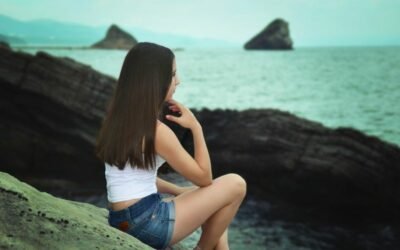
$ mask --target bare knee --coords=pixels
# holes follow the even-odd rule
[[[235,198],[241,197],[239,198],[244,198],[245,195],[247,190],[247,184],[244,178],[241,176],[235,173],[230,173],[225,175],[229,180],[230,186]]]

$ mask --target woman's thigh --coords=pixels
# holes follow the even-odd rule
[[[171,242],[170,245],[172,245],[186,237],[199,227],[212,215],[217,211],[229,204],[238,197],[237,196],[241,191],[245,182],[243,178],[236,174],[227,174],[214,179],[212,184],[208,186],[195,189],[187,192],[174,198],[173,200],[175,204],[175,224]]]

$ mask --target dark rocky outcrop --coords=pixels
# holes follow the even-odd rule
[[[131,35],[120,28],[117,25],[113,24],[107,31],[106,37],[102,40],[96,43],[91,46],[92,48],[111,49],[119,49],[128,50],[130,49],[137,44],[137,40]]]
[[[34,56],[0,48],[0,108],[2,116],[0,122],[1,129],[0,134],[1,141],[0,148],[2,152],[0,159],[1,170],[15,175],[24,180],[29,177],[32,182],[38,177],[71,180],[88,187],[104,187],[104,175],[100,168],[101,164],[94,156],[93,146],[98,128],[104,115],[107,100],[111,94],[116,83],[115,79],[97,72],[88,66],[73,61],[67,58],[56,58],[41,51]],[[76,190],[83,189],[78,186]],[[46,179],[45,183],[51,183]]]
[[[249,185],[249,192],[258,194],[265,199],[295,204],[295,208],[308,207],[303,210],[314,216],[319,216],[319,209],[330,209],[331,215],[352,209],[350,213],[369,214],[371,219],[385,214],[393,219],[399,216],[400,194],[400,150],[398,146],[387,143],[350,128],[329,129],[321,124],[300,118],[290,113],[269,109],[240,111],[224,110],[211,110],[193,111],[202,124],[213,163],[214,177],[230,172],[236,172],[245,177]],[[0,110],[2,114],[0,125],[1,150],[0,165],[2,170],[20,177],[54,178],[67,180],[88,187],[98,186],[104,193],[104,165],[96,159],[94,153],[94,145],[95,137],[105,112],[106,105],[116,83],[115,79],[102,75],[89,67],[66,58],[57,58],[41,52],[34,56],[0,48]],[[180,130],[175,126],[171,125],[185,146],[191,151],[191,135],[185,130]]]
[[[308,208],[307,213],[315,218],[321,215],[320,210],[330,210],[332,219],[337,214],[349,214],[350,210],[360,216],[368,215],[372,217],[382,216],[392,220],[399,219],[400,197],[400,147],[382,141],[375,137],[366,135],[352,128],[342,128],[332,129],[325,127],[321,124],[297,117],[287,112],[269,109],[257,110],[236,111],[228,110],[202,110],[194,113],[201,123],[205,134],[216,176],[230,172],[240,173],[249,182],[249,191],[257,193],[268,200],[278,200],[296,204],[296,210],[302,206]],[[186,148],[193,153],[191,136],[188,131],[174,127]]]
[[[245,49],[252,50],[289,50],[293,49],[293,43],[290,37],[289,26],[285,20],[278,18],[273,21],[263,30],[258,34],[248,41],[244,46]]]

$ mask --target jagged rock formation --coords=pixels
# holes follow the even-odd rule
[[[263,50],[289,50],[293,49],[293,43],[290,37],[289,27],[288,22],[282,19],[278,18],[273,21],[263,30],[258,34],[248,41],[244,46],[245,49],[250,50],[256,50],[254,49]]]
[[[112,24],[107,31],[106,37],[100,41],[96,43],[91,46],[92,48],[111,49],[121,49],[128,50],[130,49],[137,44],[137,40],[131,35],[120,28],[116,25]]]
[[[0,160],[2,170],[24,179],[29,177],[33,181],[36,177],[72,180],[87,187],[104,187],[105,182],[101,167],[102,163],[95,158],[93,146],[95,142],[96,134],[103,116],[107,101],[111,94],[116,83],[115,79],[97,72],[90,67],[67,58],[56,58],[41,51],[34,56],[28,54],[0,48],[0,108],[2,116],[0,123],[1,128],[0,133],[1,140],[0,149],[3,150]],[[79,185],[76,190],[84,189]]]
[[[47,193],[39,191],[31,186],[21,182],[12,176],[6,173],[0,172],[0,249],[7,249],[116,249],[153,249],[127,233],[111,227],[108,223],[108,213],[107,209],[101,208],[85,203],[71,201],[55,197]]]
[[[307,213],[314,218],[321,216],[320,210],[330,210],[332,219],[335,215],[348,215],[354,212],[360,216],[367,215],[371,217],[399,218],[400,198],[400,148],[372,136],[368,136],[352,128],[344,128],[332,129],[325,127],[321,124],[297,117],[287,112],[269,109],[240,111],[226,110],[211,110],[194,111],[202,125],[212,161],[215,176],[231,172],[239,173],[249,182],[249,192],[256,193],[268,200],[283,201],[294,204],[297,210],[302,206],[308,207]],[[193,147],[192,137],[189,131],[178,128],[169,122],[184,145],[192,153]]]

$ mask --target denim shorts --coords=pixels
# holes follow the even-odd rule
[[[166,249],[171,240],[174,228],[175,218],[175,206],[173,200],[167,202],[162,200],[160,193],[152,193],[130,206],[122,210],[115,211],[108,208],[109,213],[108,222],[111,226],[116,228],[133,236],[142,242],[156,249]]]

